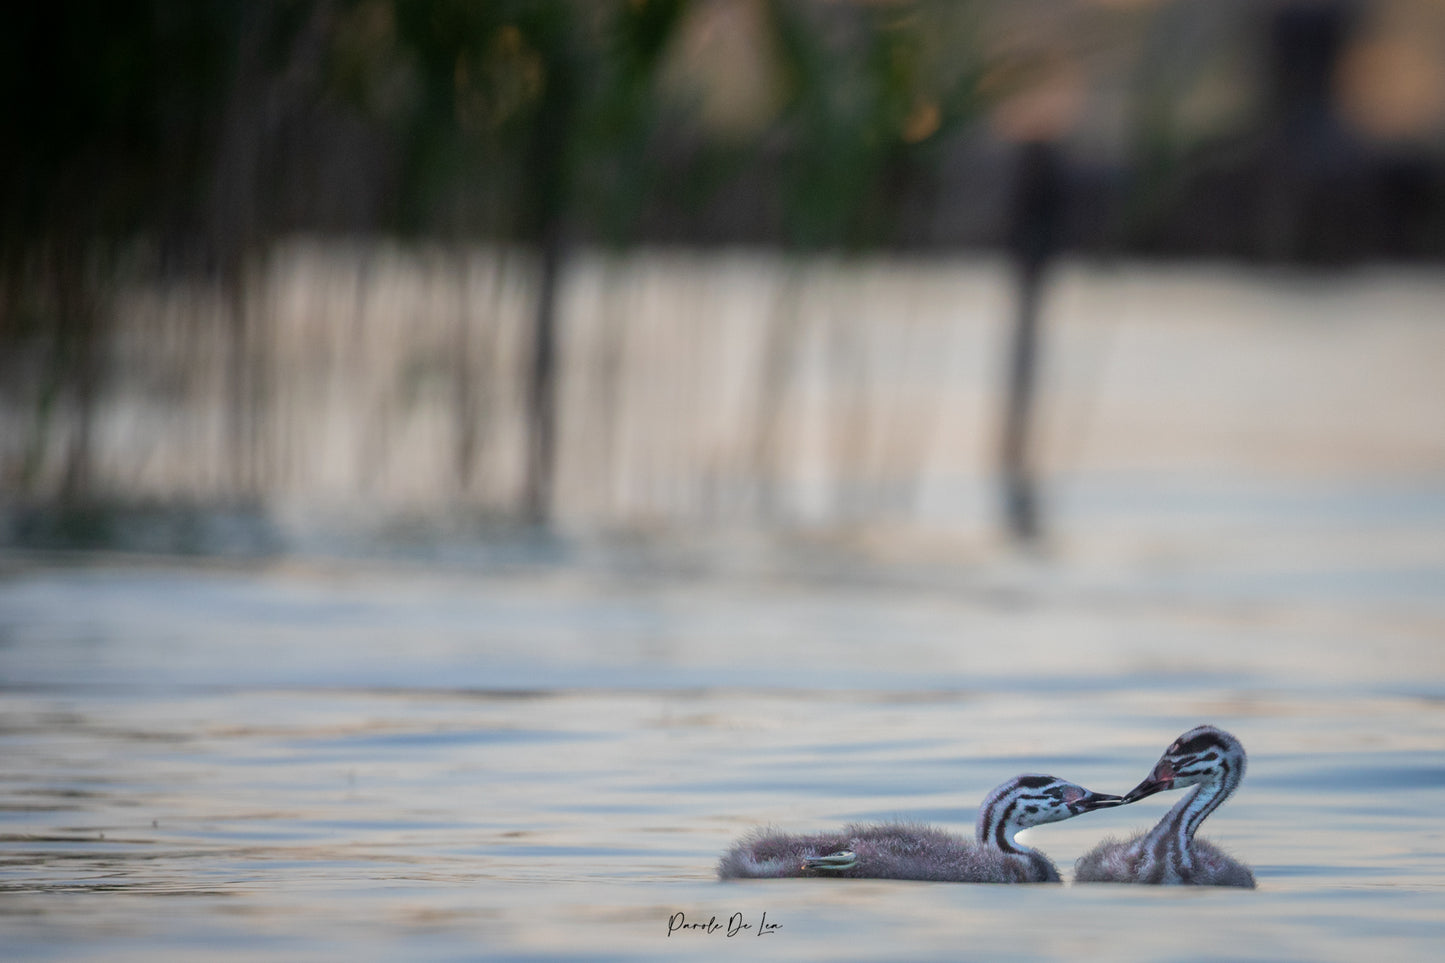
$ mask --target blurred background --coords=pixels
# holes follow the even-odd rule
[[[1445,881],[1445,375],[1445,2],[1416,0],[57,0],[10,5],[0,34],[0,888],[6,953],[42,959],[675,959],[667,917],[769,913],[777,959],[991,959],[1260,960],[1437,959]],[[1256,870],[1259,892],[1178,895],[1143,887],[722,886],[712,870],[725,846],[758,824],[801,830],[903,816],[969,833],[976,799],[1018,771],[1052,772],[1108,793],[1128,790],[1177,733],[1208,720],[1249,746],[1250,777],[1205,831]],[[1147,827],[1171,800],[1160,797],[1037,832],[1062,871],[1103,836]],[[689,943],[689,958],[736,959],[735,946]]]
[[[1132,516],[1177,490],[1382,479],[1435,492],[1445,476],[1439,266],[1445,254],[1445,8],[1430,0],[1039,0],[1007,3],[888,0],[335,0],[131,2],[28,4],[11,15],[0,65],[10,138],[0,174],[0,543],[34,547],[114,547],[261,555],[338,538],[651,531],[912,532],[963,540],[1037,539],[1074,508]]]

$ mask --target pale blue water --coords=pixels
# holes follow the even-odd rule
[[[6,958],[130,960],[251,959],[810,959],[1435,960],[1445,938],[1445,552],[1438,499],[1309,514],[1348,522],[1246,525],[1248,511],[1275,518],[1268,495],[1253,508],[1153,539],[1093,540],[1087,526],[1044,558],[895,546],[884,559],[827,542],[516,543],[440,559],[402,550],[372,558],[296,554],[250,564],[140,557],[7,555],[0,577],[0,930]],[[1000,887],[828,881],[715,882],[712,867],[731,840],[759,823],[800,830],[892,816],[927,819],[966,832],[983,793],[1017,771],[1047,771],[1114,793],[1137,783],[1175,734],[1205,720],[1233,730],[1252,753],[1243,790],[1207,822],[1205,834],[1256,869],[1255,892],[1106,887]],[[1150,825],[1174,799],[1169,795],[1033,831],[1030,840],[1064,868],[1101,838]],[[673,913],[723,928],[666,935]],[[755,928],[726,936],[731,915]]]

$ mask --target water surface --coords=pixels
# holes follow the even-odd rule
[[[1274,960],[1434,959],[1445,936],[1445,832],[1438,817],[1445,776],[1445,702],[1439,641],[1445,615],[1421,541],[1407,535],[1367,560],[1259,553],[1249,580],[1196,544],[1189,556],[1007,558],[934,566],[849,564],[836,552],[790,549],[702,567],[578,553],[557,561],[460,564],[292,559],[251,566],[109,557],[88,563],[11,555],[0,581],[0,915],[7,957],[46,959],[728,959],[759,950],[777,959]],[[1261,886],[1253,892],[1091,886],[1001,887],[821,880],[717,883],[713,865],[732,840],[757,824],[805,831],[853,820],[918,817],[967,833],[984,792],[1018,771],[1047,771],[1117,794],[1138,782],[1173,735],[1204,720],[1235,731],[1252,755],[1241,793],[1208,821],[1205,834],[1254,867]],[[1174,799],[1168,795],[1032,831],[1029,839],[1064,868],[1101,838],[1149,826]],[[1423,574],[1417,582],[1350,577],[1351,566],[1377,573],[1408,563]],[[722,928],[666,933],[675,913]]]

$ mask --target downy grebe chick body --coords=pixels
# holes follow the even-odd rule
[[[1027,774],[1016,777],[991,791],[980,807],[974,840],[916,823],[852,824],[839,831],[796,835],[757,829],[724,854],[718,866],[718,878],[832,877],[992,883],[1060,882],[1056,866],[1046,856],[1017,842],[1014,835],[1025,828],[1066,819],[1096,809],[1122,804],[1121,797],[1095,793],[1053,776]]]
[[[1231,734],[1206,724],[1183,733],[1165,752],[1147,778],[1123,797],[1128,804],[1161,791],[1189,786],[1197,787],[1169,811],[1154,828],[1123,842],[1109,838],[1076,862],[1075,882],[1111,882],[1170,885],[1207,885],[1255,888],[1253,872],[1205,840],[1195,838],[1195,833],[1204,819],[1233,793],[1245,773],[1246,755],[1242,744]]]

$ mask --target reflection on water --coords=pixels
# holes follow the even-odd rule
[[[120,545],[148,550],[266,553],[327,530],[381,527],[404,539],[410,524],[451,532],[464,520],[512,517],[525,484],[534,267],[513,252],[297,242],[279,247],[254,276],[254,343],[237,346],[225,299],[187,286],[131,289],[120,298],[85,430],[63,407],[0,400],[0,467],[7,495],[52,499],[64,490],[68,460],[84,438],[92,496],[126,504],[259,505],[266,525],[219,513],[76,520],[67,527],[0,508],[0,540]],[[993,523],[1001,370],[1015,292],[1007,264],[991,259],[782,258],[767,253],[650,251],[622,259],[584,252],[571,264],[559,303],[555,518],[576,529],[664,524],[898,526],[966,535]],[[1439,377],[1445,278],[1426,268],[1295,275],[1206,266],[1059,264],[1045,297],[1035,454],[1054,506],[1152,526],[1184,502],[1196,531],[1260,493],[1255,487],[1199,492],[1200,479],[1277,480],[1267,497],[1282,523],[1304,522],[1319,478],[1399,481],[1401,499],[1438,497],[1445,457],[1445,380]]]
[[[416,958],[734,959],[747,938],[782,959],[1279,959],[1434,958],[1444,934],[1445,838],[1437,813],[1445,766],[1439,598],[1409,589],[1387,599],[1281,579],[1265,604],[1240,594],[1206,550],[1139,580],[1134,567],[1018,560],[918,571],[887,565],[810,569],[785,552],[701,576],[623,564],[451,566],[289,562],[266,569],[11,565],[0,587],[0,924],[9,954],[37,959]],[[809,880],[722,884],[712,878],[716,858],[737,835],[761,823],[800,831],[854,821],[912,816],[967,832],[984,792],[1016,771],[1049,771],[1109,792],[1133,786],[1175,734],[1206,719],[1236,732],[1252,753],[1240,793],[1208,821],[1205,834],[1254,867],[1261,889],[1251,893],[1105,887],[993,887]],[[1174,800],[1167,795],[1031,831],[1029,839],[1065,869],[1099,839],[1150,825]],[[782,925],[769,935],[665,931],[675,913]]]

